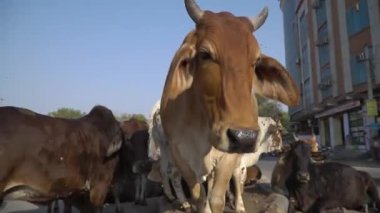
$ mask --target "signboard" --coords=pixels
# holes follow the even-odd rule
[[[366,101],[367,111],[368,116],[378,116],[378,114],[377,101],[375,99],[371,99]]]

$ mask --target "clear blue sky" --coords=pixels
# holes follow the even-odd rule
[[[87,112],[96,104],[105,105],[116,113],[141,113],[147,115],[155,102],[160,98],[163,86],[171,59],[185,36],[195,26],[185,11],[183,0],[139,1],[111,0],[76,0],[54,1],[49,0],[27,1],[0,0],[0,99],[0,105],[10,105],[27,108],[40,113],[48,113],[60,107],[70,107]],[[269,15],[267,21],[255,34],[264,53],[274,57],[284,64],[284,46],[282,16],[278,0],[197,0],[201,8],[216,11],[226,10],[240,16],[255,16],[266,4],[269,8]]]

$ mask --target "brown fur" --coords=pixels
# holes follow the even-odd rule
[[[273,59],[262,54],[255,38],[252,34],[253,28],[248,19],[244,17],[237,17],[228,12],[214,13],[210,11],[205,11],[203,16],[196,25],[196,29],[188,34],[173,58],[166,80],[161,101],[161,115],[163,127],[170,144],[171,153],[174,161],[190,188],[199,212],[203,212],[206,200],[205,191],[201,184],[203,175],[209,175],[214,167],[215,177],[211,193],[210,207],[213,212],[221,212],[224,206],[224,195],[233,171],[238,164],[240,158],[239,154],[225,154],[218,151],[233,152],[230,147],[231,143],[226,135],[227,129],[236,128],[259,130],[258,121],[257,103],[254,94],[256,93],[282,101],[286,104],[293,105],[298,104],[299,94],[295,84],[283,66]],[[241,149],[241,152],[251,152],[256,150],[252,149]],[[217,162],[216,166],[213,161]]]
[[[117,157],[107,157],[107,151],[110,146],[122,143],[122,134],[118,123],[112,114],[107,108],[100,106],[95,106],[89,114],[79,119],[64,119],[54,118],[32,112],[24,109],[13,107],[0,107],[0,169],[0,190],[2,198],[15,187],[27,187],[32,193],[23,199],[36,202],[53,200],[59,198],[65,198],[79,192],[88,191],[90,202],[97,210],[101,209],[111,181],[118,159]]]

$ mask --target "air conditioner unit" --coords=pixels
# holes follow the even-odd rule
[[[325,82],[326,87],[327,86],[331,86],[332,84],[332,80],[331,79],[327,79]]]
[[[354,11],[357,12],[360,10],[359,2],[357,3],[356,3],[354,7]]]
[[[330,79],[326,79],[328,80],[324,80],[324,81],[319,83],[318,85],[319,89],[323,89],[322,90],[327,88],[331,86],[332,84],[332,80]]]
[[[367,59],[366,55],[364,51],[362,51],[362,52],[355,56],[357,61],[361,62],[366,60]]]
[[[322,46],[328,44],[328,38],[326,35],[325,37],[319,38],[316,43],[316,46]]]
[[[300,58],[298,56],[295,61],[296,64],[299,65],[300,65]]]

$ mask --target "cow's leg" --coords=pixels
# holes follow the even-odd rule
[[[136,188],[135,193],[135,204],[139,205],[140,203],[141,184],[141,180],[140,175],[137,175],[135,178],[135,190]]]
[[[226,205],[230,207],[230,208],[234,210],[236,209],[235,202],[234,192],[232,191],[231,187],[227,187],[226,194]]]
[[[181,209],[190,209],[191,207],[190,203],[188,202],[186,197],[184,193],[181,181],[181,176],[178,170],[172,165],[171,166],[171,172],[170,176],[172,181],[173,187],[174,190],[178,200],[181,205]]]
[[[112,186],[111,188],[115,203],[116,207],[116,213],[122,213],[123,211],[121,207],[120,200],[115,188],[115,186]]]
[[[244,189],[244,184],[246,177],[246,167],[242,167],[238,166],[234,171],[232,179],[235,187],[235,200],[236,212],[239,213],[244,213],[245,211],[244,203],[243,200],[242,196]]]
[[[70,198],[65,198],[67,199],[63,199],[64,207],[64,213],[72,213],[72,206]]]
[[[228,154],[226,153],[225,155],[220,161],[215,169],[214,183],[213,186],[212,191],[208,192],[210,196],[208,196],[209,198],[210,205],[212,212],[218,212],[216,213],[223,212],[223,211],[225,203],[225,195],[227,188],[227,187],[235,169],[225,169],[228,168],[236,168],[237,164],[237,159],[240,163],[240,159],[237,154]]]
[[[214,185],[214,172],[210,172],[212,173],[207,177],[207,196],[208,194],[206,205],[205,212],[212,212],[211,210],[210,201],[209,203],[210,198],[209,197],[211,193],[209,192],[211,192]]]
[[[104,202],[109,189],[110,183],[111,182],[96,182],[98,183],[94,183],[94,187],[90,190],[90,201],[93,207],[93,212],[98,213],[98,212],[101,213],[102,211]]]
[[[47,213],[52,213],[52,209],[53,201],[52,201],[48,203],[47,206]]]
[[[171,155],[174,163],[181,166],[177,167],[179,169],[182,176],[185,180],[190,189],[191,194],[197,210],[195,211],[198,213],[205,213],[206,201],[207,203],[206,194],[201,182],[198,182],[196,175],[189,165],[188,165],[186,161],[181,159],[182,158],[178,155],[178,151],[175,146],[170,146],[171,148]],[[191,210],[192,209],[186,209],[187,212]]]
[[[170,161],[171,159],[169,151],[170,151],[168,146],[167,146],[165,141],[161,139],[156,140],[159,142],[160,150],[161,154],[160,165],[160,171],[161,171],[163,187],[164,193],[169,200],[169,201],[173,201],[176,199],[172,192],[170,185],[170,179],[172,171],[171,172],[172,167]]]
[[[59,199],[57,199],[53,201],[54,205],[53,212],[55,213],[59,213]]]
[[[146,192],[147,176],[147,174],[140,174],[141,182],[140,200],[141,204],[143,205],[147,205],[145,192]]]
[[[205,190],[202,184],[203,183],[194,183],[196,184],[192,184],[191,190],[192,196],[195,201],[196,206],[197,210],[197,212],[202,213],[203,213],[207,212],[205,208],[207,203],[207,200]]]
[[[168,160],[162,157],[160,160],[160,172],[161,170],[163,188],[164,193],[169,200],[170,201],[172,202],[173,201],[176,199],[172,193],[170,185],[170,181],[168,173],[170,175],[169,166]]]

